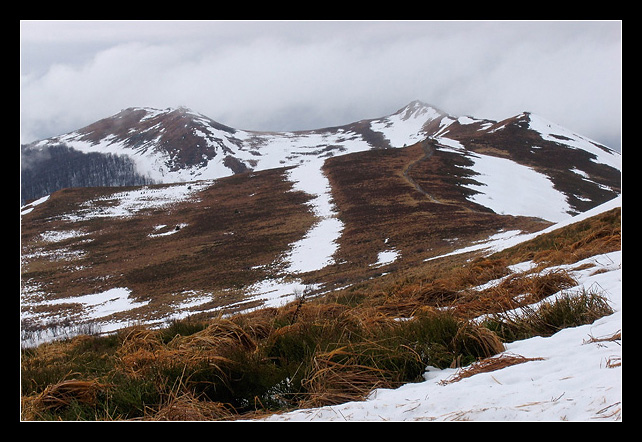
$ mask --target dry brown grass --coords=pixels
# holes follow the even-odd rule
[[[289,245],[303,236],[316,220],[307,203],[311,196],[294,190],[285,176],[285,168],[221,179],[199,193],[196,199],[161,210],[146,210],[131,218],[89,219],[72,222],[59,219],[61,215],[72,212],[84,201],[128,190],[121,188],[83,188],[60,191],[51,196],[48,202],[22,218],[21,239],[24,254],[31,252],[55,252],[66,249],[83,253],[68,259],[52,260],[46,256],[35,256],[24,261],[21,269],[23,280],[47,286],[49,299],[99,292],[115,287],[129,287],[133,299],[149,301],[148,305],[133,312],[121,314],[118,319],[136,321],[141,319],[161,318],[183,301],[183,292],[209,293],[213,296],[207,308],[222,307],[243,300],[243,288],[272,275],[271,266],[278,261]],[[43,243],[38,235],[47,230],[67,231],[72,230],[85,232],[83,236],[56,243]],[[188,225],[171,235],[158,238],[149,237],[158,225],[176,226],[183,223]]]
[[[159,359],[159,353],[163,348],[159,331],[142,328],[136,328],[125,333],[123,341],[117,352],[120,369],[128,375],[134,377],[143,377],[149,375],[149,367]]]
[[[453,377],[440,382],[441,385],[447,385],[475,375],[481,373],[487,373],[515,365],[531,361],[539,361],[544,359],[539,357],[533,358],[527,358],[520,355],[503,354],[496,357],[491,357],[478,362],[458,371]]]
[[[573,263],[594,255],[606,253],[621,249],[622,240],[621,235],[621,208],[616,208],[566,227],[540,236],[499,253],[495,256],[506,258],[510,256],[511,264],[531,260],[542,267]]]
[[[598,338],[592,336],[587,340],[583,342],[586,343],[593,343],[610,342],[614,342],[619,341],[622,339],[622,335],[621,330],[611,335]]]
[[[68,406],[74,401],[82,404],[91,405],[96,405],[97,396],[99,392],[105,390],[108,386],[97,381],[93,380],[85,380],[69,379],[49,386],[40,394],[35,397],[33,404],[34,408],[40,410],[46,410],[59,408]]]
[[[312,374],[303,383],[308,392],[305,399],[301,405],[305,408],[339,404],[345,402],[363,400],[373,389],[391,387],[390,377],[383,369],[358,363],[358,354],[346,347],[341,347],[328,352],[318,354],[314,356]],[[338,357],[340,361],[333,360]]]
[[[565,271],[553,271],[551,272],[542,272],[538,274],[518,273],[509,276],[498,284],[483,290],[463,290],[460,296],[451,306],[456,313],[464,317],[473,318],[485,314],[511,310],[523,306],[535,303],[561,290],[573,287],[578,283]]]
[[[257,349],[257,342],[240,325],[228,319],[219,318],[211,321],[210,325],[204,330],[188,336],[176,336],[173,340],[168,343],[168,347],[184,350],[199,350],[223,352],[227,349],[232,348],[239,348],[245,351],[252,352]]]
[[[414,271],[402,273],[407,277],[386,280],[382,278],[378,285],[373,284],[363,289],[370,289],[367,303],[376,306],[383,314],[410,317],[418,312],[446,306],[461,317],[472,318],[484,314],[509,310],[537,302],[559,291],[573,287],[577,284],[567,272],[562,270],[550,271],[545,269],[552,265],[571,264],[592,255],[621,249],[621,209],[615,209],[580,223],[539,237],[489,257],[454,257],[438,262],[417,266]],[[524,273],[512,274],[507,266],[530,260],[535,263],[534,269]],[[489,288],[483,289],[477,287],[490,281],[498,281]]]
[[[171,395],[160,405],[159,409],[146,417],[145,420],[150,421],[215,421],[228,420],[238,415],[227,405],[217,402],[201,400],[188,391],[179,395]]]
[[[119,364],[120,369],[128,375],[137,378],[155,376],[167,369],[173,367],[180,367],[187,375],[205,366],[214,371],[221,380],[225,383],[227,375],[226,367],[236,363],[227,356],[230,352],[237,351],[252,353],[256,351],[258,347],[257,342],[243,327],[231,320],[219,318],[211,321],[208,327],[201,331],[187,336],[177,335],[167,343],[161,341],[161,331],[144,329],[131,331],[125,338],[118,352]]]

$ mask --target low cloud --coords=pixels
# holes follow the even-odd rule
[[[21,139],[25,142],[65,133],[132,106],[170,107],[183,105],[232,127],[257,130],[293,130],[318,128],[387,115],[417,98],[454,115],[471,115],[482,118],[501,119],[528,110],[610,146],[620,138],[621,102],[621,24],[616,22],[294,22],[176,22],[162,23],[94,22],[94,33],[87,23],[29,23],[22,29],[21,108]],[[65,29],[55,41],[39,38],[43,25]]]

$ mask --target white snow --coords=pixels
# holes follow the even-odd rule
[[[67,230],[63,231],[46,231],[40,234],[41,239],[46,242],[58,242],[66,240],[72,238],[81,237],[86,234],[82,231],[76,230]]]
[[[451,139],[444,137],[438,137],[434,139],[441,145],[446,147],[459,153],[463,153],[466,149],[465,148],[459,141]]]
[[[425,138],[423,127],[428,121],[443,117],[438,111],[432,108],[425,108],[417,112],[412,112],[412,109],[405,113],[395,114],[383,119],[372,121],[370,126],[373,131],[382,133],[389,142],[392,147],[401,147],[415,143]]]
[[[188,226],[188,224],[186,223],[179,223],[179,224],[175,226],[175,227],[160,233],[151,233],[147,236],[151,238],[156,238],[168,236],[172,235],[176,233],[181,229]],[[156,225],[158,226],[154,226],[154,231],[156,232],[168,227],[165,225]]]
[[[319,287],[318,285],[306,286],[300,279],[283,277],[278,279],[261,281],[251,286],[249,290],[249,295],[239,305],[247,304],[258,300],[262,302],[259,308],[270,307],[279,307],[295,300],[297,296],[303,295],[308,288],[315,289]]]
[[[481,175],[471,177],[482,185],[469,185],[465,186],[482,193],[474,195],[468,199],[491,209],[498,214],[539,217],[553,222],[557,222],[567,219],[571,216],[568,212],[572,210],[568,203],[565,195],[554,188],[552,183],[545,175],[541,174],[530,168],[503,158],[475,153],[468,156],[475,163],[471,168]]]
[[[378,253],[377,263],[372,264],[373,267],[381,267],[392,263],[397,260],[399,256],[399,251],[392,249],[390,250],[385,250]]]
[[[529,128],[539,133],[544,140],[561,143],[572,147],[573,148],[585,150],[595,155],[595,162],[606,164],[621,171],[621,154],[616,151],[608,151],[598,147],[599,143],[577,134],[563,127],[551,122],[540,116],[534,114],[530,114],[529,119]]]
[[[289,170],[289,178],[294,184],[295,189],[303,191],[314,196],[311,202],[314,214],[318,219],[317,223],[308,231],[304,238],[292,245],[289,256],[285,259],[289,261],[288,273],[303,273],[318,270],[334,262],[333,255],[339,246],[337,242],[343,229],[343,224],[336,216],[336,211],[331,199],[331,191],[329,182],[321,170],[322,161],[309,161]]]
[[[50,195],[46,195],[46,196],[40,198],[32,202],[31,203],[21,207],[21,213],[20,211],[21,216],[29,213],[37,206],[45,202],[49,199]]]
[[[41,292],[33,287],[30,294],[23,293],[21,297],[21,319],[41,323],[50,326],[36,333],[31,334],[22,342],[22,346],[31,346],[61,338],[71,337],[83,331],[82,325],[88,325],[98,332],[109,333],[127,326],[131,324],[108,319],[113,314],[131,310],[145,306],[149,302],[139,302],[129,298],[131,292],[128,288],[117,287],[98,293],[44,301],[40,299]],[[62,306],[54,314],[48,313],[42,314],[38,313],[40,306]],[[81,304],[81,313],[75,313],[74,304]],[[69,308],[63,307],[69,304]]]
[[[143,210],[153,209],[171,206],[179,202],[195,198],[198,192],[212,185],[212,181],[197,181],[199,182],[182,183],[158,187],[154,186],[144,186],[134,190],[118,192],[114,194],[83,202],[81,209],[64,215],[63,219],[74,221],[86,218],[93,218],[130,217]],[[109,206],[100,204],[104,202],[110,202]]]
[[[557,222],[570,218],[573,211],[568,202],[565,194],[555,189],[550,179],[545,175],[508,159],[469,151],[457,140],[449,139],[443,135],[434,139],[439,143],[439,148],[448,150],[466,156],[474,164],[469,168],[478,174],[470,177],[480,184],[468,184],[464,187],[480,192],[469,197],[469,200],[489,208],[499,214],[537,217],[553,222]]]
[[[114,313],[130,310],[147,304],[147,302],[136,302],[129,299],[130,291],[128,288],[115,288],[99,293],[59,299],[55,300],[47,301],[46,304],[52,305],[80,303],[84,306],[83,313],[90,319],[97,319],[108,316]]]

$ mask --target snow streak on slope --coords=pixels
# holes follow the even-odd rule
[[[46,195],[46,196],[39,198],[36,200],[26,205],[21,207],[21,213],[20,211],[21,216],[29,213],[37,206],[45,202],[49,199],[50,195]]]
[[[310,202],[317,221],[302,239],[292,244],[290,250],[283,259],[287,266],[283,275],[278,278],[261,281],[248,288],[246,299],[240,305],[260,301],[262,307],[279,307],[295,300],[297,296],[303,295],[308,288],[319,289],[318,285],[309,288],[296,275],[321,269],[333,263],[333,256],[338,247],[338,241],[344,226],[336,216],[335,208],[332,203],[329,183],[321,169],[323,162],[318,160],[312,160],[303,163],[288,171],[288,178],[294,183],[294,189],[308,193],[314,197]]]
[[[344,225],[336,216],[337,214],[331,201],[330,184],[317,163],[307,162],[291,170],[289,174],[290,179],[295,183],[295,189],[300,190],[315,196],[311,203],[315,214],[319,220],[311,229],[302,240],[294,244],[287,259],[290,263],[287,273],[303,273],[320,269],[333,263],[333,256],[338,247],[337,243]]]

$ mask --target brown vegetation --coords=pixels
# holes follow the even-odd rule
[[[276,170],[219,180],[197,194],[195,199],[164,210],[148,210],[130,218],[100,218],[73,222],[61,220],[60,216],[77,210],[80,202],[110,195],[128,189],[102,188],[68,189],[52,195],[48,204],[38,207],[31,213],[23,217],[21,237],[24,257],[22,272],[23,281],[46,286],[51,299],[100,292],[113,287],[129,287],[134,299],[150,301],[145,311],[137,310],[132,321],[162,317],[175,305],[186,299],[186,293],[199,292],[212,293],[212,300],[208,308],[221,307],[243,299],[237,293],[246,286],[271,276],[276,269],[272,267],[291,243],[302,237],[316,219],[306,204],[311,196],[293,191],[291,182],[284,179],[285,169]],[[74,230],[83,232],[82,236],[55,243],[46,243],[39,238],[40,232]],[[159,225],[175,226],[186,225],[172,234],[158,238],[151,236]],[[54,259],[46,253],[69,249],[78,253],[67,258]],[[26,259],[33,252],[41,253],[37,257]]]
[[[302,407],[324,405],[364,399],[375,387],[391,388],[420,379],[426,366],[459,367],[478,362],[460,376],[525,360],[489,357],[498,354],[509,337],[536,332],[538,324],[513,324],[504,311],[525,307],[576,284],[566,271],[545,271],[544,266],[573,263],[584,257],[621,248],[620,209],[545,235],[495,255],[462,254],[426,261],[503,229],[539,230],[549,225],[541,220],[498,215],[464,202],[451,192],[454,181],[430,189],[429,183],[447,178],[430,162],[420,161],[424,153],[419,146],[332,158],[325,167],[344,228],[336,263],[306,276],[308,282],[324,282],[327,295],[302,297],[288,305],[221,317],[221,311],[196,315],[161,329],[131,327],[105,337],[81,337],[22,350],[22,419],[105,420],[228,420]],[[188,289],[214,294],[208,307],[218,308],[243,299],[243,287],[279,273],[275,265],[291,243],[302,237],[315,220],[307,204],[309,196],[293,190],[281,169],[221,179],[198,194],[198,200],[163,211],[152,211],[133,218],[63,222],[58,217],[76,208],[80,201],[124,189],[72,189],[55,193],[49,202],[23,218],[23,251],[82,250],[82,258],[52,260],[44,257],[24,260],[23,280],[43,284],[54,297],[91,293],[114,286],[128,286],[136,299],[151,301],[140,317],[164,316]],[[590,321],[609,312],[604,304],[587,295],[572,321]],[[82,230],[86,235],[51,245],[38,236],[44,230],[70,230]],[[389,246],[401,252],[401,260],[382,269],[372,267],[378,252]],[[556,306],[546,305],[537,320],[545,317],[547,331],[573,323],[554,316]],[[183,223],[187,226],[160,240],[148,236],[158,224],[173,226]],[[403,173],[411,163],[414,182],[425,184],[434,198],[423,195]],[[514,274],[508,266],[530,260],[535,264],[530,272]],[[444,167],[455,167],[444,153],[433,158]],[[471,319],[489,313],[496,322],[480,324]]]

